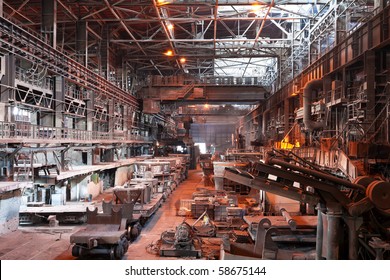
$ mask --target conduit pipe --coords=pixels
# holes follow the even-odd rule
[[[312,120],[311,117],[312,95],[312,91],[316,89],[322,89],[323,87],[323,83],[322,79],[315,79],[306,83],[303,89],[303,122],[307,130],[310,131],[316,130],[325,126],[325,120],[317,122]]]

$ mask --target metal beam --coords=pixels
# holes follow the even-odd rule
[[[161,27],[164,32],[170,46],[171,50],[173,53],[173,55],[176,55],[178,53],[174,43],[173,43],[171,39],[174,39],[174,35],[173,37],[167,27],[167,22],[168,22],[164,17],[163,19],[160,13],[160,9],[157,5],[156,0],[153,0],[153,5],[159,20]],[[177,63],[178,68],[184,70],[182,65],[181,64],[178,60],[179,59],[175,59],[176,65]]]

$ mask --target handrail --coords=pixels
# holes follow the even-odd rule
[[[261,77],[245,77],[223,76],[209,76],[195,77],[173,76],[166,76],[162,77],[153,75],[148,78],[152,86],[182,86],[191,84],[195,85],[214,85],[241,86],[265,86]]]
[[[131,131],[113,132],[90,131],[67,128],[43,126],[26,123],[12,122],[0,122],[0,143],[11,139],[20,140],[26,143],[29,142],[35,142],[38,140],[43,140],[68,143],[74,141],[96,142],[97,141],[106,140],[114,142],[132,142],[144,143],[153,141],[149,137],[131,134]]]

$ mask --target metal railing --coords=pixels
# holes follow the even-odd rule
[[[11,122],[0,122],[0,142],[11,139],[20,140],[24,142],[35,142],[38,140],[45,140],[48,142],[61,142],[68,143],[72,141],[97,142],[102,140],[116,142],[116,141],[125,142],[151,142],[152,140],[148,137],[133,134],[129,131],[115,132],[110,132],[90,131],[67,128],[43,126],[25,123]]]
[[[37,87],[40,88],[48,90],[53,91],[54,87],[54,84],[52,79],[46,76],[46,70],[44,69],[39,73],[30,69],[24,69],[20,67],[16,67],[15,72],[15,78],[18,80]]]
[[[165,77],[157,76],[149,76],[148,80],[150,81],[153,86],[181,86],[190,84],[199,85],[215,85],[238,86],[262,86],[264,85],[262,77],[245,77],[223,76],[209,76],[195,77],[173,76],[163,76]]]

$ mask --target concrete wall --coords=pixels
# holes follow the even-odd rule
[[[12,198],[12,196],[8,198],[0,200],[0,235],[11,232],[17,230],[19,223],[19,210],[21,203],[21,196],[20,191],[14,191],[12,195],[14,195]]]

